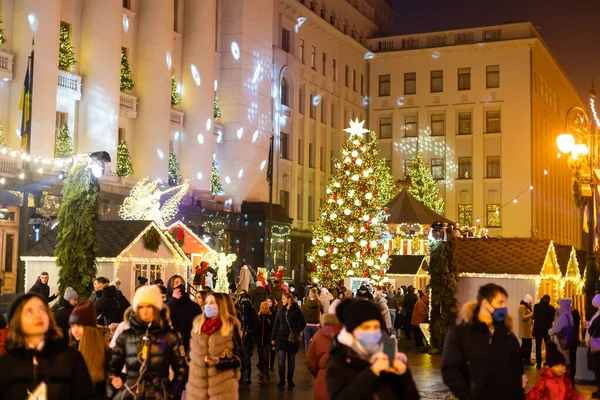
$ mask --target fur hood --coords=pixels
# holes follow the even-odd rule
[[[474,302],[468,302],[463,305],[460,311],[458,320],[458,324],[465,323],[463,324],[468,324],[472,323],[475,314],[479,309],[477,302],[473,301]],[[512,317],[509,313],[505,319],[504,323],[511,333],[513,333],[514,322]]]

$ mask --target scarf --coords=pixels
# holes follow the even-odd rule
[[[211,319],[206,319],[201,328],[201,332],[205,334],[210,335],[214,333],[219,330],[222,326],[222,321],[218,318],[213,318]]]

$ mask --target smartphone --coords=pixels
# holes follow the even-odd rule
[[[384,339],[383,344],[383,353],[387,355],[389,360],[390,366],[390,367],[393,366],[393,363],[396,357],[397,347],[397,341],[393,338],[389,337]]]

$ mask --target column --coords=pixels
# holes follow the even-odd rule
[[[173,0],[146,0],[138,2],[139,7],[137,17],[138,27],[137,67],[134,81],[136,86],[135,90],[139,100],[138,112],[135,127],[134,141],[131,145],[133,163],[136,177],[140,178],[147,177],[167,182],[170,130],[171,90],[173,35],[173,21],[174,11]],[[187,174],[182,174],[183,178],[188,178]]]
[[[11,84],[9,129],[4,132],[10,147],[20,148],[20,140],[15,131],[21,129],[21,118],[22,112],[18,109],[28,60],[32,46],[32,39],[35,38],[35,58],[31,126],[31,154],[43,156],[53,156],[55,135],[58,70],[58,55],[61,0],[20,0],[14,2],[13,29],[13,51],[15,55],[13,69],[14,75]]]
[[[116,155],[118,136],[118,128],[120,87],[120,53],[122,29],[122,2],[118,0],[104,0],[100,2],[93,0],[84,0],[82,10],[82,26],[80,72],[83,77],[82,88],[82,98],[80,108],[80,126],[77,144],[77,152],[84,153],[98,151],[106,151],[110,153],[112,160],[112,170],[116,171]]]
[[[182,108],[185,113],[185,132],[180,137],[180,168],[183,176],[191,180],[193,187],[197,190],[210,191],[212,157],[214,149],[214,138],[213,103],[215,72],[216,14],[217,13],[216,0],[204,0],[202,1],[186,1],[184,7],[182,74]],[[221,182],[225,186],[225,175],[221,174]]]

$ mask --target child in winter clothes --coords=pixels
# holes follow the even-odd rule
[[[583,400],[582,396],[574,393],[574,387],[572,381],[567,373],[566,360],[564,356],[558,349],[555,343],[550,341],[546,343],[546,366],[542,369],[540,378],[532,390],[527,393],[526,400]]]
[[[259,374],[258,383],[262,385],[266,381],[270,380],[269,365],[269,359],[271,348],[270,342],[273,324],[274,315],[272,313],[269,306],[269,302],[265,301],[260,304],[260,308],[258,316],[259,324],[255,334],[259,358]]]

